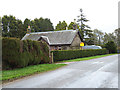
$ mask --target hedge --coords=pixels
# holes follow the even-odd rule
[[[15,38],[4,38],[6,37],[2,38],[2,68],[5,69],[11,69],[25,67],[29,65],[32,65],[45,63],[49,63],[49,49],[46,43],[42,42],[35,41],[29,40],[23,40],[23,41],[19,39]]]
[[[53,58],[54,62],[58,61],[67,60],[78,58],[86,57],[90,56],[101,55],[109,53],[108,52],[108,50],[104,49],[91,49],[87,50],[60,50],[56,51],[58,50],[55,51],[51,51],[52,54],[53,52]]]

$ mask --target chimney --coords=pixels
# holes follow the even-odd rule
[[[31,33],[31,29],[29,24],[28,26],[27,31],[27,33]]]
[[[73,24],[73,30],[76,30],[77,29],[77,25],[75,24]]]
[[[73,30],[76,30],[77,28],[76,19],[74,19]]]

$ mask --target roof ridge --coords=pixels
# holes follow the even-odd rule
[[[59,31],[54,31],[42,32],[33,32],[29,34],[34,34],[47,33],[52,33],[55,32],[53,33],[58,32],[67,32],[71,31],[75,32],[79,30],[61,30]]]

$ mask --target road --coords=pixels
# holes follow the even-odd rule
[[[66,63],[69,65],[63,67],[56,70],[43,73],[31,76],[23,78],[23,79],[16,80],[16,81],[5,84],[3,84],[3,88],[118,88],[118,55],[110,55],[112,56],[108,56],[100,58],[84,61],[74,62],[70,63]]]

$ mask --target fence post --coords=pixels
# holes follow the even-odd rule
[[[52,56],[53,58],[52,53],[54,52],[51,52],[50,46],[48,46],[49,48],[49,59],[50,59],[49,63],[53,63],[52,60]]]
[[[53,59],[53,51],[52,54],[52,64],[54,62]]]
[[[50,60],[49,63],[53,63],[54,62],[53,57],[53,52],[50,52],[49,55]]]

